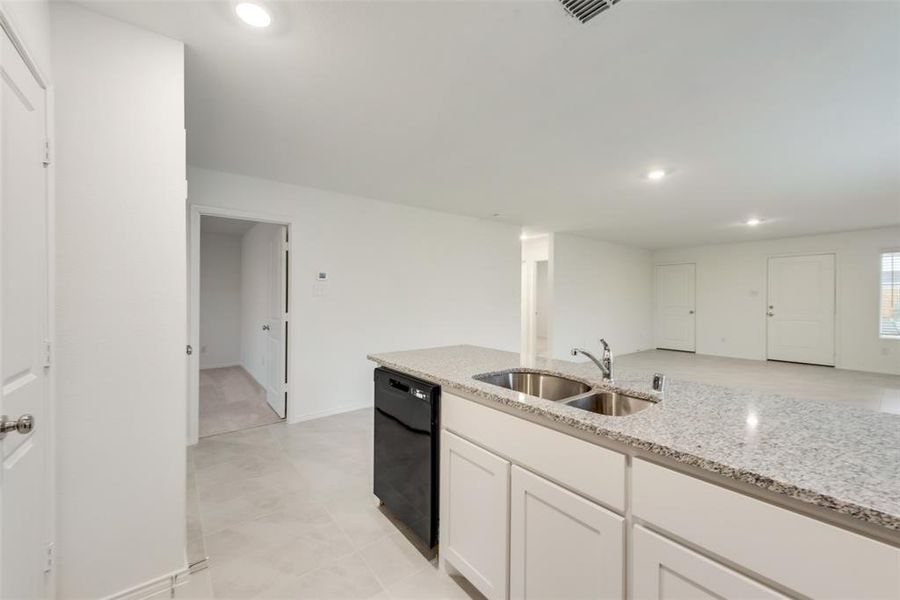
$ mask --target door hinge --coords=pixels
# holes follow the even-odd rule
[[[43,367],[48,368],[51,366],[52,360],[52,351],[51,342],[48,340],[43,340]]]
[[[50,141],[49,138],[45,138],[44,145],[44,157],[42,163],[45,168],[51,164]]]
[[[186,353],[189,357],[190,356],[193,354],[193,349],[191,345],[187,345],[186,348]]]
[[[54,543],[49,543],[46,548],[44,572],[48,573],[52,571],[54,566]]]

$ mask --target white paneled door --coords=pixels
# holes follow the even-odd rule
[[[0,412],[7,421],[0,447],[3,463],[0,472],[0,598],[44,598],[44,581],[49,539],[47,457],[48,374],[45,365],[48,358],[48,239],[47,180],[45,163],[45,93],[5,33],[1,33],[0,72],[0,141],[0,178],[1,268],[2,292],[0,299],[0,370],[2,374]]]
[[[655,348],[695,352],[695,282],[696,274],[695,264],[677,264],[675,265],[657,265],[655,275],[656,312],[655,317]]]
[[[835,257],[832,253],[803,256],[777,257],[768,258],[767,340],[767,359],[776,360],[834,366],[835,304]]]
[[[287,288],[286,273],[287,253],[286,227],[278,227],[279,235],[271,239],[269,269],[269,317],[264,328],[266,355],[266,381],[267,401],[274,411],[283,419],[286,415],[286,399],[285,395],[286,385],[285,375],[286,371],[286,340]]]

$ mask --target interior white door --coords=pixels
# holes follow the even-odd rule
[[[266,359],[266,381],[267,401],[274,411],[283,419],[286,415],[285,377],[286,325],[287,302],[286,293],[286,227],[278,227],[278,235],[273,237],[270,244],[269,277],[269,294],[268,298],[269,316],[265,329]]]
[[[656,266],[655,281],[656,303],[655,336],[655,348],[688,351],[695,352],[695,289],[696,271],[695,264],[677,264]]]
[[[20,429],[7,432],[0,443],[3,461],[0,479],[0,598],[39,598],[44,596],[44,568],[49,537],[47,459],[48,377],[45,366],[48,329],[48,262],[47,183],[44,161],[45,125],[45,94],[4,32],[0,49],[0,113],[0,160],[2,243],[0,333],[0,371],[2,375],[0,413],[20,424]],[[31,414],[33,425],[31,431],[21,418]]]
[[[639,526],[634,526],[632,552],[634,597],[643,600],[717,600],[730,599],[783,600],[785,596],[726,567]]]
[[[623,597],[623,567],[624,519],[577,495],[517,466],[512,466],[510,505],[510,598],[517,600],[578,600],[590,598],[614,599]]]
[[[835,257],[832,253],[806,256],[770,257],[768,263],[767,352],[767,359],[834,366],[835,304]]]

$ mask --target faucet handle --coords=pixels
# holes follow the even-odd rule
[[[609,345],[603,337],[599,341],[602,346],[604,351],[607,352],[611,349]]]

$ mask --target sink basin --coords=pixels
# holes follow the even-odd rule
[[[583,383],[566,378],[532,371],[507,371],[499,373],[475,376],[476,380],[549,400],[556,401],[567,399],[590,391],[591,387]]]
[[[615,392],[598,392],[593,394],[573,399],[564,404],[591,412],[609,416],[627,416],[641,411],[655,404],[651,401]]]

